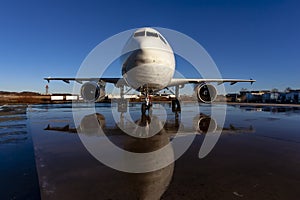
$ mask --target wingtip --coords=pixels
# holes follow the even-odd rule
[[[52,77],[48,77],[43,79],[45,80],[49,83],[51,78]]]
[[[250,81],[251,85],[255,82],[257,81],[255,80],[254,80],[251,78],[250,77],[251,83]]]

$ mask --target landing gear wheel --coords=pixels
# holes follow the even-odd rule
[[[145,103],[142,103],[141,109],[142,115],[145,115],[146,113],[147,107]]]
[[[172,112],[180,112],[181,110],[181,108],[180,103],[178,99],[174,99],[173,101],[172,99]]]

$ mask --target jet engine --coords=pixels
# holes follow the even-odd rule
[[[217,123],[214,119],[209,116],[202,114],[198,115],[200,116],[194,118],[194,125],[197,131],[202,134],[211,133],[216,131],[217,129]]]
[[[212,85],[208,84],[200,84],[195,87],[195,91],[198,99],[198,101],[205,103],[210,103],[214,101],[217,96],[217,92],[216,88]]]
[[[87,115],[82,118],[79,128],[80,132],[90,136],[97,135],[101,134],[99,132],[100,129],[104,129],[106,125],[105,117],[101,114],[97,113],[92,114],[88,115]]]
[[[92,102],[103,99],[105,96],[105,85],[103,84],[98,83],[94,82],[85,82],[81,87],[81,95],[84,100],[90,102]]]

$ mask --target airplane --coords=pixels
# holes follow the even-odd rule
[[[172,101],[172,107],[175,107],[177,111],[180,111],[179,96],[179,89],[183,87],[186,84],[195,84],[195,91],[198,101],[204,103],[211,103],[217,98],[217,90],[211,83],[215,82],[215,83],[220,84],[228,82],[232,85],[241,82],[249,82],[252,84],[256,80],[248,79],[197,79],[175,78],[173,77],[175,72],[175,57],[172,48],[165,37],[159,32],[153,28],[145,27],[136,30],[131,36],[123,49],[130,48],[133,46],[137,47],[135,51],[130,52],[124,59],[122,67],[122,78],[107,78],[103,77],[87,78],[43,78],[49,82],[52,80],[61,80],[67,83],[71,81],[75,81],[82,84],[80,92],[82,97],[85,101],[92,102],[103,99],[105,96],[105,84],[110,83],[115,84],[116,87],[120,88],[120,95],[121,99],[118,103],[118,108],[126,107],[125,111],[126,113],[127,105],[125,100],[124,102],[124,86],[128,87],[142,93],[144,95],[145,99],[141,106],[141,111],[143,115],[149,110],[152,104],[150,95],[154,94],[161,90],[176,86],[175,87],[175,100]]]

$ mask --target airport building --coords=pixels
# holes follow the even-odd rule
[[[286,95],[286,102],[289,103],[300,103],[300,89],[296,90],[290,90]]]
[[[239,102],[260,103],[300,103],[300,89],[296,89],[298,90],[289,90],[284,92],[280,92],[276,90],[272,90],[272,91],[268,90],[252,91],[240,91],[240,93],[231,93],[226,95],[226,98],[227,102]]]

